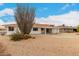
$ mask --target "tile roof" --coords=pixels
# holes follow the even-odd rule
[[[34,24],[33,27],[44,28],[52,28],[54,27],[48,24]]]
[[[53,28],[53,25],[45,24],[34,24],[33,27],[44,28]],[[15,24],[5,24],[7,25],[3,25],[6,26],[18,26]]]

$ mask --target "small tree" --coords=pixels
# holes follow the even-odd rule
[[[79,32],[79,24],[77,27],[77,32]]]
[[[28,6],[27,6],[24,4],[17,4],[17,6],[15,14],[15,18],[18,26],[21,33],[25,35],[25,34],[29,34],[31,31],[32,27],[34,23],[35,13],[35,8]]]

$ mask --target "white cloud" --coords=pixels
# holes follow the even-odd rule
[[[46,7],[42,8],[41,9],[39,8],[38,7],[38,11],[41,11],[39,12],[44,11],[49,9]]]
[[[4,24],[4,22],[1,18],[0,21],[0,25]]]
[[[79,25],[79,12],[77,11],[72,11],[66,14],[53,16],[52,15],[47,17],[48,18],[42,18],[44,17],[40,18],[36,18],[36,23],[43,23],[52,24],[59,25],[66,24],[64,25],[74,26]]]
[[[4,23],[5,25],[10,24],[16,24],[16,21],[11,21],[13,22],[8,22]]]
[[[64,10],[69,7],[72,6],[77,5],[74,3],[70,3],[72,4],[67,3],[69,4],[65,4],[61,9],[62,10]]]
[[[70,4],[65,4],[65,6],[60,9],[64,10],[70,6]]]
[[[14,13],[13,9],[9,8],[7,8],[0,11],[0,17],[7,15],[9,15],[13,16],[14,14]]]

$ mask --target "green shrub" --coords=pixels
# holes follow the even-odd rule
[[[71,33],[71,31],[67,31],[67,33]]]
[[[14,33],[16,34],[11,35],[11,40],[15,41],[19,41],[25,39],[23,40],[30,38],[32,38],[31,35],[27,34],[24,35],[19,33]]]
[[[25,34],[24,37],[24,39],[32,38],[31,35],[27,34]]]
[[[79,32],[79,24],[77,27],[77,32]]]
[[[19,41],[19,40],[23,39],[23,35],[19,34],[20,33],[16,33],[12,35],[11,36],[11,40],[15,41]]]

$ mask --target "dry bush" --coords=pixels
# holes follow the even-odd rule
[[[28,34],[31,32],[32,27],[34,23],[35,15],[35,8],[33,8],[33,7],[26,4],[17,4],[17,8],[16,9],[14,17],[15,15],[15,19],[16,21],[21,34],[16,34],[18,33],[11,35],[11,40],[18,41],[22,39],[27,39],[32,37]],[[27,6],[26,7],[26,5],[27,5]]]
[[[15,14],[15,19],[19,28],[20,32],[23,34],[29,34],[31,31],[32,27],[34,23],[35,15],[35,8],[32,7],[28,5],[27,7],[26,4],[17,4],[17,6]]]
[[[11,37],[11,40],[16,41],[21,41],[19,40],[23,39],[23,35],[18,33],[14,33],[16,34],[13,34],[9,37]]]
[[[31,35],[27,34],[25,34],[24,37],[24,39],[32,38]]]
[[[10,36],[11,38],[11,40],[15,41],[19,41],[25,39],[23,40],[27,39],[32,38],[31,35],[27,34],[24,34],[16,33]]]

